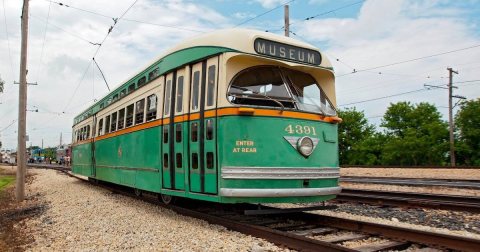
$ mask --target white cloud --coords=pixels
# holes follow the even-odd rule
[[[332,59],[337,75],[347,74],[353,71],[348,65],[358,70],[365,69],[392,63],[467,47],[480,44],[478,34],[463,16],[462,11],[451,10],[439,5],[437,1],[428,1],[421,4],[416,1],[399,0],[393,1],[383,1],[375,0],[365,2],[357,18],[330,18],[305,22],[295,27],[300,35],[310,41],[315,41],[325,44],[327,48],[326,52]],[[461,70],[460,65],[469,62],[473,62],[480,57],[480,48],[468,50],[384,68],[377,69],[367,72],[361,72],[337,78],[337,98],[338,104],[343,104],[375,98],[422,88],[424,83],[439,85],[447,83],[447,67],[460,68],[460,74],[453,77],[455,81],[479,79],[474,70]],[[436,104],[444,115],[447,111],[441,107],[447,104],[448,96],[445,90],[440,89],[352,105],[362,110],[369,116],[382,115],[390,102],[409,100],[415,102],[420,102],[424,101]],[[454,91],[471,99],[480,96],[480,85],[473,85],[460,88]],[[336,58],[342,60],[337,63]],[[477,60],[476,67],[480,65]]]
[[[288,2],[285,0],[254,0],[257,2],[261,4],[262,6],[262,7],[270,9],[285,3]]]

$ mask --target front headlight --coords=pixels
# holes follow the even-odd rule
[[[312,139],[310,137],[306,136],[301,138],[300,138],[297,143],[297,149],[303,156],[307,157],[312,154],[314,148],[314,144]]]

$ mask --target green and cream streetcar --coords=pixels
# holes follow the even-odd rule
[[[161,56],[153,63],[121,85],[75,118],[73,128],[73,172],[94,179],[132,187],[138,192],[146,191],[156,193],[168,204],[173,197],[184,197],[226,203],[252,202],[259,203],[300,202],[317,202],[334,198],[341,190],[338,184],[339,173],[337,124],[342,120],[336,116],[334,74],[330,61],[316,48],[297,40],[268,33],[242,29],[231,29],[210,33],[181,44]]]

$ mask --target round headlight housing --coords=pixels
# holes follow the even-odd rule
[[[306,157],[307,157],[311,155],[314,149],[314,145],[313,141],[310,137],[306,136],[301,138],[300,138],[297,143],[297,149],[299,152],[301,154]]]

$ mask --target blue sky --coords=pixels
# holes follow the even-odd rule
[[[290,2],[291,37],[305,41],[318,47],[332,60],[337,76],[337,101],[340,108],[354,107],[364,112],[372,124],[379,125],[382,115],[390,104],[398,101],[425,102],[435,104],[446,120],[448,94],[444,89],[423,90],[424,84],[443,85],[447,83],[447,67],[452,67],[460,73],[453,77],[459,88],[454,93],[476,100],[480,94],[480,51],[480,1],[406,0],[329,1],[325,0],[296,0]],[[108,1],[104,0],[56,0],[72,7],[60,6],[45,0],[31,0],[29,60],[29,82],[39,82],[38,86],[29,87],[28,110],[38,109],[40,112],[28,112],[27,129],[32,144],[50,146],[58,144],[60,134],[69,143],[73,116],[106,94],[107,90],[97,70],[92,70],[91,58],[97,47],[88,42],[99,43],[112,23],[111,17],[118,17],[132,4],[133,0]],[[171,0],[167,1],[138,0],[125,16],[115,27],[96,57],[111,87],[115,87],[164,51],[181,41],[212,30],[235,27],[249,28],[283,34],[283,4],[290,1],[284,0],[252,0],[242,1],[226,0],[192,1]],[[16,119],[18,112],[18,86],[12,84],[18,77],[20,46],[20,28],[21,0],[2,0],[0,7],[0,77],[6,81],[5,92],[0,95],[0,141],[8,148],[16,148]],[[81,11],[75,8],[91,11],[108,17]],[[442,55],[411,61],[410,60],[438,54]],[[409,62],[376,68],[404,61]],[[317,16],[307,22],[304,18]],[[416,91],[408,94],[398,95],[409,91]]]

